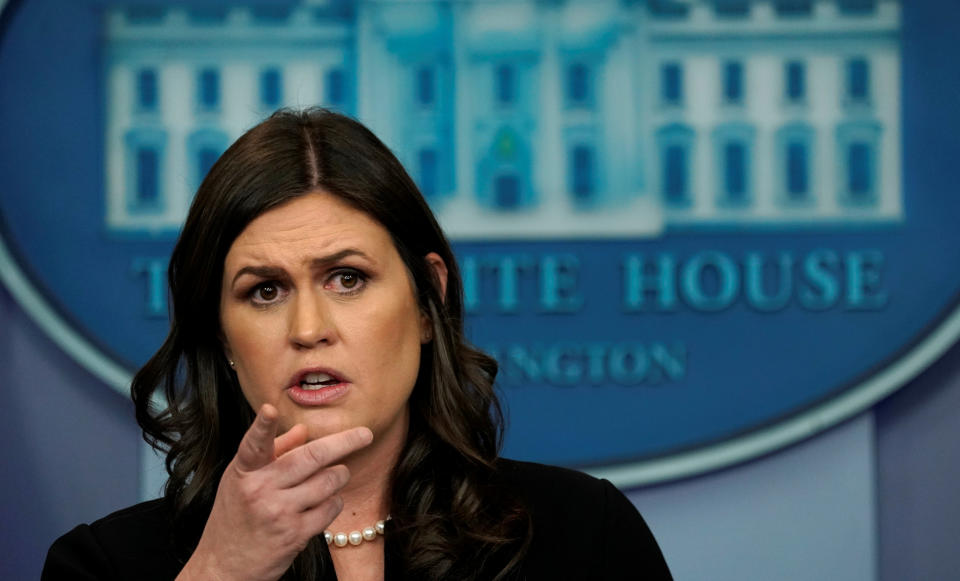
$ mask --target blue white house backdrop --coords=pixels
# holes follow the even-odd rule
[[[655,237],[673,226],[855,225],[901,220],[899,3],[861,0],[752,2],[747,0],[627,2],[621,0],[358,2],[329,1],[226,7],[127,7],[108,12],[106,26],[108,228],[121,232],[162,233],[179,229],[197,185],[222,150],[254,122],[278,107],[322,104],[361,118],[398,153],[453,238]]]
[[[426,196],[453,242],[463,274],[469,337],[501,363],[498,384],[509,410],[507,456],[588,468],[627,485],[691,475],[776,450],[868,408],[919,372],[960,336],[960,230],[952,177],[923,170],[930,124],[956,119],[948,100],[915,77],[928,72],[906,38],[911,4],[897,0],[473,0],[131,1],[71,0],[70,36],[55,45],[38,33],[4,34],[3,49],[32,58],[6,61],[1,92],[0,276],[20,302],[67,351],[120,391],[168,331],[165,275],[169,254],[198,185],[227,145],[278,107],[324,106],[361,119],[396,153]],[[20,0],[13,9],[37,19],[62,19],[64,0]],[[958,157],[960,152],[942,143],[938,155]]]

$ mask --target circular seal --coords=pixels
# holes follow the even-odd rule
[[[923,29],[923,22],[960,11],[927,2],[830,2],[830,8],[789,13],[705,2],[615,3],[586,17],[580,3],[399,2],[164,3],[34,0],[0,4],[0,145],[0,276],[17,300],[61,346],[111,386],[125,390],[131,373],[158,347],[167,330],[166,263],[194,190],[220,152],[243,131],[276,107],[321,104],[359,117],[395,150],[434,208],[462,261],[471,339],[500,361],[499,383],[510,412],[506,455],[579,467],[629,485],[689,476],[768,453],[861,412],[908,381],[954,342],[958,334],[960,202],[949,187],[960,114],[945,95],[957,93],[960,75],[924,75],[926,69],[957,71],[957,65]]]

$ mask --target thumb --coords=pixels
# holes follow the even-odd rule
[[[275,407],[269,404],[264,404],[260,409],[256,417],[240,443],[236,456],[237,468],[242,471],[251,471],[256,470],[268,464],[274,460],[274,438],[276,434],[279,414]]]

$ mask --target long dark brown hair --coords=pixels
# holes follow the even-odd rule
[[[254,218],[297,197],[318,189],[333,194],[380,222],[390,235],[413,281],[419,306],[432,322],[433,340],[422,350],[419,376],[411,396],[409,436],[391,476],[391,541],[407,575],[420,579],[504,578],[516,569],[530,538],[529,515],[507,490],[497,486],[495,466],[502,437],[503,415],[493,387],[497,363],[468,344],[463,333],[463,293],[459,271],[452,250],[422,195],[396,158],[374,134],[353,119],[322,109],[299,111],[281,110],[240,137],[217,161],[199,189],[170,260],[171,331],[160,349],[135,376],[131,388],[137,419],[149,444],[165,453],[169,477],[164,496],[174,509],[174,541],[184,560],[196,545],[216,493],[218,483],[254,416],[223,354],[219,306],[224,259],[234,240]],[[311,579],[324,564],[322,541],[314,540],[295,562],[284,578]],[[424,256],[435,251],[446,263],[448,274],[445,296]]]

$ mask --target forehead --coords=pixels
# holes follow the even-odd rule
[[[391,250],[396,254],[389,232],[377,221],[365,213],[353,207],[335,195],[320,191],[306,194],[262,214],[249,223],[232,244],[227,256],[227,264],[234,258],[247,257],[267,259],[280,255],[315,254],[335,251],[347,246],[360,247],[382,252]]]

